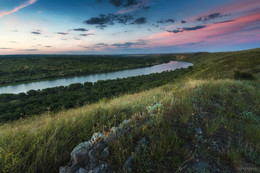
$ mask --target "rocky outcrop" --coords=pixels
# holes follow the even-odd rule
[[[71,153],[71,159],[67,166],[60,167],[60,173],[109,173],[111,172],[109,167],[106,161],[109,156],[108,141],[110,139],[103,134],[101,133],[95,133],[90,140],[85,142],[81,143],[75,147]]]
[[[112,127],[110,132],[98,133],[94,133],[90,140],[81,143],[76,146],[71,153],[71,159],[68,165],[60,167],[59,173],[110,173],[111,171],[107,162],[110,156],[108,143],[112,144],[119,136],[126,136],[130,134],[131,128],[128,126],[132,119],[128,119],[123,121],[118,127]],[[125,172],[133,172],[133,167],[134,161],[136,154],[140,153],[143,149],[148,143],[147,139],[144,137],[139,141],[138,141],[134,151],[132,153],[127,159],[122,169]],[[147,108],[152,118],[156,115],[156,110],[162,107],[162,104],[155,103],[151,106]],[[143,122],[148,122],[152,119],[146,118],[143,114],[139,117]],[[140,123],[138,120],[134,122],[136,124]]]
[[[110,173],[111,171],[106,161],[109,157],[109,149],[108,142],[112,143],[117,137],[122,135],[123,134],[127,133],[128,128],[126,128],[126,127],[130,120],[125,120],[118,126],[120,127],[115,127],[111,128],[110,132],[102,133],[94,133],[90,140],[81,143],[76,146],[71,153],[71,159],[68,165],[60,167],[59,173]]]

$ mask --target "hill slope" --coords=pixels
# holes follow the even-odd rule
[[[248,51],[210,54],[206,53],[182,55],[176,58],[193,62],[194,66],[192,71],[187,73],[180,81],[157,88],[132,95],[126,95],[110,100],[104,100],[92,105],[87,105],[79,108],[57,113],[47,113],[39,117],[34,117],[2,125],[0,129],[0,164],[1,172],[57,172],[60,166],[65,165],[69,160],[72,149],[79,143],[88,140],[94,132],[101,132],[110,131],[111,127],[118,126],[124,119],[130,119],[130,123],[126,126],[129,130],[127,136],[118,138],[116,143],[110,144],[110,158],[108,163],[113,171],[122,172],[124,163],[135,149],[137,142],[144,137],[147,139],[148,143],[142,152],[136,152],[133,168],[134,172],[198,172],[227,171],[232,172],[249,169],[254,170],[259,168],[260,152],[260,115],[259,102],[260,94],[259,71],[260,48]],[[257,79],[253,81],[240,81],[232,79],[235,70],[252,74]]]

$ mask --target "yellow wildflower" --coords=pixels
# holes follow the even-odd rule
[[[143,126],[143,133],[145,131],[146,127],[147,126]]]

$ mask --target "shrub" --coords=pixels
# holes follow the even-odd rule
[[[250,74],[245,72],[235,71],[234,75],[234,79],[239,80],[254,80],[255,78]]]

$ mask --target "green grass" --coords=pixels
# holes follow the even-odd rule
[[[134,152],[137,141],[144,137],[149,141],[141,153],[136,154],[134,168],[135,172],[162,172],[195,169],[189,164],[194,158],[209,162],[213,165],[237,171],[243,167],[249,167],[254,168],[259,167],[260,153],[260,121],[260,90],[258,62],[259,49],[240,52],[191,55],[186,55],[185,59],[195,63],[193,70],[181,80],[153,89],[130,95],[126,95],[110,100],[104,100],[97,103],[70,110],[65,110],[58,113],[47,113],[37,117],[33,117],[6,124],[0,126],[0,172],[57,172],[59,167],[69,162],[71,150],[79,143],[88,140],[94,132],[108,131],[111,127],[119,125],[125,119],[131,119],[129,126],[130,132],[127,136],[121,137],[114,143],[110,145],[110,154],[109,165],[115,172],[121,172],[126,159]],[[233,68],[237,68],[241,71],[250,73],[257,79],[252,81],[234,80]],[[149,111],[154,102],[163,105]],[[200,140],[197,131],[200,127],[203,140]],[[225,57],[232,57],[227,61]],[[208,172],[215,167],[210,167]],[[225,67],[221,67],[225,61]]]
[[[251,50],[232,52],[208,53],[201,53],[189,54],[179,55],[179,59],[177,56],[177,60],[191,61],[194,65],[195,63],[194,69],[196,73],[192,77],[198,79],[204,78],[202,79],[221,79],[234,78],[235,71],[245,72],[252,75],[258,80],[260,77],[260,48]]]

